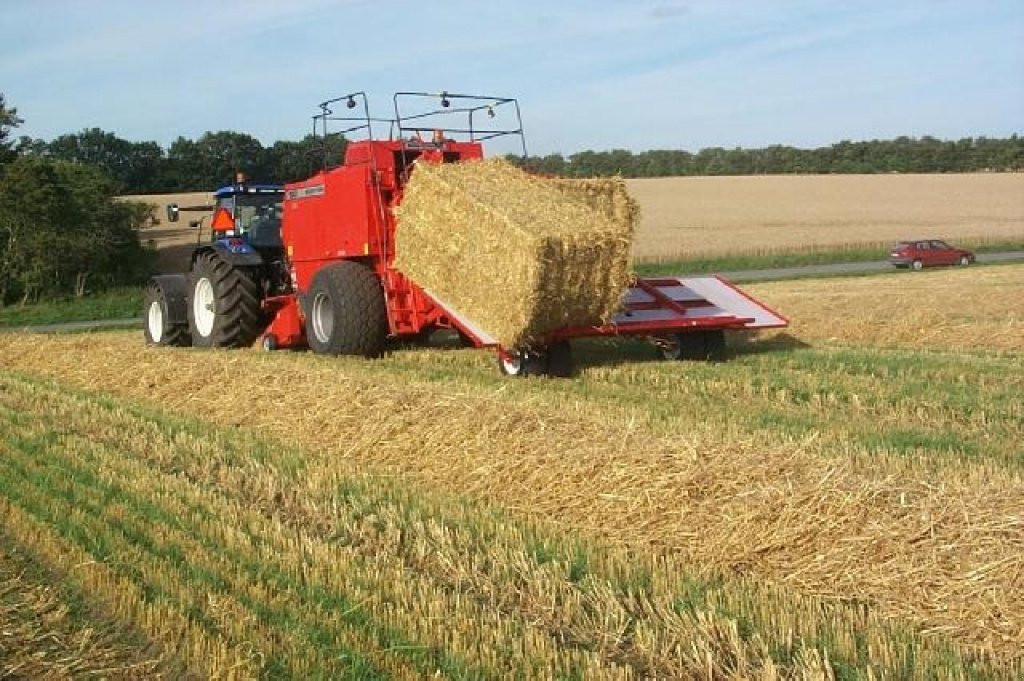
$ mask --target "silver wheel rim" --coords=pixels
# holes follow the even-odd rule
[[[208,337],[212,331],[216,315],[214,307],[214,294],[212,284],[209,279],[205,277],[196,282],[193,299],[193,313],[196,330],[203,337]]]
[[[500,355],[500,361],[504,372],[508,375],[515,376],[519,375],[522,369],[522,357],[520,354],[508,355]]]
[[[969,258],[965,256],[961,257],[960,262],[961,266],[967,266],[969,263]]]
[[[923,265],[923,263],[919,261],[916,261],[912,263],[912,267],[914,270],[918,270],[922,269]]]
[[[148,309],[147,322],[150,337],[154,343],[158,343],[162,340],[163,330],[163,311],[159,301],[152,301]]]
[[[333,307],[331,306],[329,297],[325,293],[319,292],[314,298],[312,309],[312,326],[314,335],[319,342],[325,344],[329,343],[333,332],[334,323],[333,314]]]

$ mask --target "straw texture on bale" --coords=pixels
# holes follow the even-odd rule
[[[404,192],[396,237],[396,268],[482,327],[507,348],[520,348],[536,344],[546,333],[562,327],[605,324],[619,308],[623,292],[629,283],[631,246],[638,215],[636,204],[628,197],[623,180],[554,181],[532,176],[500,158],[486,161],[438,165],[418,164]]]

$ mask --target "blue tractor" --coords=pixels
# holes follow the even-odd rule
[[[213,212],[209,222],[210,238],[203,243],[203,217],[189,223],[200,232],[186,273],[153,276],[147,290],[144,305],[145,338],[148,344],[173,346],[240,347],[252,344],[265,328],[268,316],[262,305],[263,299],[291,290],[281,240],[281,216],[285,189],[279,185],[249,183],[240,174],[235,183],[216,190],[213,205],[180,207],[173,203],[167,207],[168,222],[178,222],[180,212]]]

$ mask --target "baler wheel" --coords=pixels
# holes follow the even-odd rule
[[[188,307],[188,319],[193,345],[200,347],[243,347],[251,345],[264,329],[265,321],[261,306],[262,290],[255,274],[247,268],[236,267],[227,262],[214,251],[204,251],[197,256],[190,275],[190,293]]]
[[[145,325],[144,332],[146,343],[150,345],[183,347],[192,344],[187,323],[175,322],[171,321],[168,301],[162,288],[155,283],[150,283],[145,293],[144,300],[144,307]]]
[[[341,355],[381,356],[388,329],[384,294],[380,279],[368,268],[354,261],[342,261],[324,267],[315,274],[308,293],[303,299],[309,346],[315,353]]]

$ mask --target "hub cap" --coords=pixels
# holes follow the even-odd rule
[[[158,343],[162,340],[163,328],[163,311],[159,301],[152,301],[148,309],[147,320],[148,330],[151,338],[154,343]]]
[[[216,315],[214,304],[214,293],[212,285],[209,279],[205,277],[196,282],[193,299],[193,314],[197,332],[203,337],[208,337],[212,332]]]
[[[330,300],[328,296],[322,292],[316,294],[313,302],[312,311],[312,326],[314,335],[319,342],[325,344],[329,343],[332,336],[334,323],[333,314],[333,308]]]

